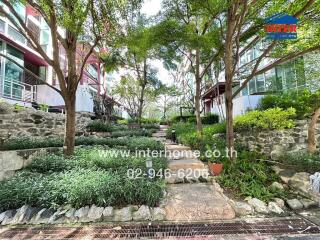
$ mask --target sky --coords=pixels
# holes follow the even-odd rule
[[[150,17],[156,15],[161,9],[161,4],[162,0],[144,0],[144,2],[141,11],[148,17]],[[171,85],[173,84],[173,81],[169,73],[163,66],[162,62],[159,60],[153,60],[151,63],[154,67],[158,69],[158,77],[164,84]]]

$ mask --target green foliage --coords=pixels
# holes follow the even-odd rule
[[[225,123],[219,123],[211,125],[204,125],[202,134],[198,133],[196,130],[195,124],[191,123],[178,123],[172,125],[167,132],[167,137],[171,139],[171,131],[174,129],[176,132],[177,137],[179,142],[186,145],[190,146],[193,150],[199,150],[201,153],[200,159],[204,160],[215,161],[218,159],[208,159],[205,155],[205,151],[209,150],[211,151],[218,150],[225,153],[225,148],[226,146],[225,141],[223,138],[213,135],[221,133],[225,133],[226,129]]]
[[[253,152],[241,152],[234,163],[228,160],[224,162],[224,169],[222,174],[218,177],[218,181],[221,186],[229,190],[237,197],[243,198],[250,197],[254,197],[262,200],[267,202],[276,197],[284,197],[285,192],[277,189],[271,188],[270,185],[275,181],[279,181],[279,178],[268,163],[264,162],[258,159],[264,159],[264,156]]]
[[[287,128],[291,128],[295,126],[294,118],[296,117],[296,112],[294,108],[290,108],[283,110],[280,108],[272,108],[262,111],[257,110],[251,111],[241,116],[236,117],[234,121],[236,131],[245,131],[255,129],[265,130],[269,130],[278,129],[279,130]]]
[[[94,121],[90,122],[87,126],[88,131],[93,132],[111,132],[113,129],[111,125],[112,124],[104,123],[103,121],[97,120],[99,121]]]
[[[57,138],[47,138],[27,137],[20,137],[18,138],[11,138],[5,141],[0,148],[2,150],[6,150],[27,149],[38,148],[53,147],[58,147],[63,146],[63,139]]]
[[[155,147],[155,149],[162,149],[164,148],[163,144],[158,143],[157,141],[149,138],[143,137],[114,138],[103,138],[92,136],[81,136],[76,138],[75,144],[78,146],[81,145],[87,146],[94,145],[100,145],[112,147],[116,146],[120,146],[134,148],[134,142],[141,142],[145,144],[146,148],[144,148],[144,144],[138,144],[137,149],[144,149],[151,148],[149,150],[155,150],[151,147]],[[58,138],[43,138],[41,137],[37,138],[33,138],[25,137],[23,138],[13,138],[6,141],[4,143],[1,147],[1,150],[8,150],[31,149],[36,148],[55,147],[63,147],[63,140]]]
[[[75,168],[64,172],[56,172],[46,175],[24,171],[18,174],[14,177],[1,183],[0,188],[0,211],[11,209],[16,209],[25,204],[37,207],[51,207],[55,208],[61,205],[69,204],[74,207],[78,208],[89,205],[94,204],[98,206],[120,206],[126,204],[146,204],[150,206],[155,206],[163,195],[164,184],[162,180],[157,180],[151,182],[144,178],[138,179],[129,179],[122,175],[115,172],[111,172],[103,170],[99,170]]]
[[[43,111],[47,112],[49,108],[49,105],[45,104],[40,104],[39,107],[40,105],[40,110]]]
[[[306,117],[311,115],[315,109],[320,107],[320,89],[316,92],[312,93],[308,90],[305,90],[297,92],[288,92],[277,95],[268,95],[261,99],[258,108],[261,110],[266,110],[270,108],[278,108],[287,109],[292,108],[296,109],[297,118],[302,119]]]
[[[201,117],[202,121],[202,124],[214,124],[219,122],[219,116],[216,114],[208,113],[210,114],[208,114],[203,117]]]
[[[288,153],[284,154],[278,158],[278,161],[282,163],[288,167],[291,168],[295,169],[297,171],[302,172],[300,171],[312,173],[320,171],[320,154],[318,153],[312,154],[305,152],[295,152],[293,153]]]
[[[127,150],[124,154],[116,151],[126,149],[113,149],[98,147],[93,148],[85,148],[77,149],[71,158],[65,159],[62,153],[41,155],[35,157],[30,165],[24,170],[16,174],[13,178],[1,182],[0,187],[0,211],[18,208],[26,204],[36,207],[51,207],[56,208],[62,205],[70,204],[73,207],[78,208],[89,205],[94,204],[98,206],[122,206],[128,204],[145,204],[151,206],[155,206],[159,201],[163,194],[165,186],[163,180],[157,177],[152,182],[143,176],[137,179],[130,179],[127,174],[127,169],[141,169],[142,173],[146,172],[146,157],[130,155]],[[159,144],[154,144],[155,141],[148,139],[139,139],[133,138],[129,148],[133,150],[136,148],[145,149],[149,147],[160,150]],[[152,158],[153,162],[153,169],[157,172],[161,169],[166,169],[167,165],[167,160],[164,156],[157,158]]]
[[[122,125],[128,125],[128,122],[130,122],[126,119],[119,119],[121,120],[117,120],[117,124]]]

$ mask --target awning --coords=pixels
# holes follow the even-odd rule
[[[37,54],[31,51],[25,47],[21,45],[22,44],[16,42],[12,39],[0,32],[0,39],[2,39],[19,50],[24,53],[24,60],[39,66],[48,66],[47,62],[40,56]]]
[[[225,93],[225,89],[226,83],[224,82],[218,82],[207,90],[202,96],[202,100],[213,99],[220,95],[224,94]],[[234,82],[233,85],[233,87],[237,86],[241,83],[237,82]]]

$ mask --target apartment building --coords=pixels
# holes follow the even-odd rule
[[[4,57],[0,57],[0,99],[15,104],[28,107],[32,107],[32,103],[45,104],[57,109],[64,109],[64,102],[62,98],[58,93],[48,86],[40,82],[33,75],[34,74],[40,77],[53,86],[59,89],[59,84],[53,70],[34,49],[30,45],[23,36],[8,19],[4,17],[0,17],[0,53],[9,57],[33,73],[31,74],[21,68],[16,64]],[[84,73],[78,88],[76,98],[76,111],[94,112],[94,104],[92,94],[100,95],[105,89],[103,87],[107,76],[102,68],[102,64],[97,56],[98,51],[97,49],[90,57],[87,62]],[[15,4],[15,8],[28,27],[38,39],[43,49],[47,52],[49,56],[52,55],[51,38],[50,29],[43,19],[31,6],[19,4]],[[79,43],[77,50],[77,58],[81,58],[81,53],[85,51],[89,43]],[[65,53],[61,47],[60,56],[60,60],[61,66],[67,67]],[[63,34],[63,29],[58,30]]]
[[[311,53],[289,62],[279,65],[263,74],[257,76],[253,78],[234,100],[234,108],[233,112],[234,116],[243,114],[249,110],[255,109],[263,96],[269,93],[276,93],[288,91],[293,91],[306,88],[315,88],[309,84],[314,80],[312,74],[305,69],[311,69],[315,62],[310,60],[318,55],[315,53]],[[206,90],[202,96],[202,102],[204,109],[204,113],[214,113],[219,115],[221,119],[225,119],[225,84],[224,73],[222,72],[217,80],[208,88]],[[260,56],[263,42],[261,42],[252,48],[244,52],[241,56],[238,64],[244,67],[254,59]],[[241,85],[241,79],[239,82],[235,81],[233,88],[235,91]],[[260,66],[266,66],[271,59],[264,59]]]

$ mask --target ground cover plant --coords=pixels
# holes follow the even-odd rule
[[[218,178],[219,184],[230,192],[237,198],[243,199],[247,197],[254,197],[266,202],[271,200],[276,197],[282,198],[289,193],[284,190],[277,189],[270,186],[273,182],[280,180],[278,175],[272,170],[270,163],[265,161],[266,159],[263,155],[253,152],[241,151],[243,152],[238,153],[238,156],[235,162],[231,162],[227,160],[223,162],[224,164],[224,169],[222,173]]]
[[[160,150],[164,149],[164,145],[152,139],[145,137],[139,137],[117,138],[105,138],[93,136],[81,136],[76,138],[75,144],[78,146],[81,145],[102,145],[111,147],[116,146],[120,146],[125,147],[131,150],[140,149]],[[15,150],[36,148],[57,147],[63,147],[63,139],[55,138],[30,137],[21,137],[19,138],[12,138],[4,142],[0,147],[1,150]],[[139,144],[136,147],[135,144]]]
[[[13,178],[1,182],[0,187],[0,211],[18,208],[26,204],[36,207],[48,207],[56,208],[62,205],[70,205],[76,208],[88,205],[94,204],[98,206],[121,206],[129,204],[146,204],[150,206],[157,205],[162,196],[165,186],[164,182],[161,178],[156,178],[151,181],[144,176],[136,179],[128,177],[127,173],[128,169],[140,169],[146,172],[145,162],[147,158],[141,157],[123,157],[119,156],[107,157],[99,152],[106,149],[100,147],[88,148],[77,149],[74,156],[68,159],[63,158],[62,153],[38,156],[33,161],[26,169],[17,173]],[[166,158],[152,158],[155,171],[166,168]]]
[[[307,153],[307,152],[300,151],[298,152],[287,153],[278,157],[277,161],[287,168],[292,168],[297,171],[302,172],[308,172],[314,174],[312,173],[319,172],[320,170],[320,153],[318,152],[314,154]]]
[[[254,110],[240,116],[237,116],[234,121],[234,126],[236,131],[246,131],[255,129],[258,130],[281,130],[287,128],[293,128],[295,125],[296,110],[293,108],[289,108],[285,110],[277,107],[276,108],[272,108],[265,110],[259,111],[261,110]]]

